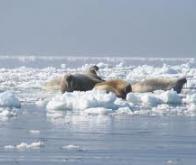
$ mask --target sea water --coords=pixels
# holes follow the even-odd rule
[[[130,58],[126,57],[122,58],[76,57],[57,57],[15,56],[0,56],[0,136],[0,164],[78,164],[131,164],[136,165],[143,164],[148,165],[157,164],[170,165],[195,164],[196,160],[196,96],[195,92],[196,86],[196,63],[194,58],[169,59],[159,58]],[[174,90],[164,91],[156,91],[153,93],[128,93],[126,100],[119,99],[112,93],[107,93],[94,90],[85,92],[74,91],[76,92],[62,94],[58,91],[48,91],[44,90],[45,83],[56,78],[61,76],[66,73],[75,73],[84,72],[90,66],[96,64],[100,69],[98,73],[105,80],[118,78],[126,80],[131,83],[149,78],[164,77],[181,77],[186,76],[188,81],[181,94],[177,94]]]

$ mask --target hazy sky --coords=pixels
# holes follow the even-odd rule
[[[53,55],[97,55],[128,56],[173,57],[196,56],[196,0],[0,0],[0,55],[8,54]]]

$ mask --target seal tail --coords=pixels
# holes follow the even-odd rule
[[[51,80],[50,80],[43,85],[42,88],[43,90],[50,91],[56,91],[60,89],[60,87],[61,77],[56,77],[58,78],[55,78]]]
[[[187,81],[186,77],[181,77],[183,78],[178,79],[174,88],[173,88],[177,93],[181,93],[181,91],[185,83],[187,83]]]

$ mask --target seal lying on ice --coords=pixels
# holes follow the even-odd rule
[[[94,88],[94,89],[101,90],[105,90],[107,92],[113,92],[116,96],[121,98],[126,99],[127,92],[128,93],[132,91],[131,89],[131,85],[127,82],[123,80],[107,80],[109,81],[105,81],[101,83],[96,84]]]
[[[94,88],[95,84],[100,83],[104,81],[102,78],[97,75],[97,71],[100,69],[96,66],[93,66],[89,68],[86,73],[80,74],[69,74],[63,75],[65,76],[61,79],[60,86],[60,90],[63,94],[66,90],[67,92],[78,91],[87,91],[93,89],[93,86]]]
[[[178,93],[180,93],[183,87],[183,86],[187,81],[186,77],[182,77],[182,78],[175,79],[171,78],[159,78],[149,79],[139,82],[137,82],[131,85],[132,89],[132,92],[144,93],[145,92],[152,92],[156,90],[168,90],[173,89]]]
[[[53,79],[47,82],[46,82],[42,88],[45,90],[50,91],[60,91],[63,93],[66,91],[70,91],[78,90],[82,91],[91,90],[94,86],[97,83],[105,81],[103,80],[97,74],[97,72],[99,69],[96,65],[94,66],[89,67],[85,73],[77,74],[65,74],[64,76],[60,76]]]
[[[101,83],[96,84],[94,88],[95,89],[101,90],[105,90],[107,92],[113,92],[116,96],[121,98],[126,99],[126,97],[127,93],[132,92],[144,93],[145,92],[152,92],[156,90],[169,90],[173,88],[177,93],[180,93],[183,87],[183,86],[187,81],[188,80],[184,77],[182,78],[177,79],[165,78],[160,78],[148,79],[141,82],[133,83],[135,84],[130,84],[127,82],[123,80],[111,80],[105,81]]]

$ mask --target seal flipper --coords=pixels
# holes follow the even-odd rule
[[[187,81],[186,77],[184,77],[179,79],[178,79],[175,86],[173,87],[174,91],[177,91],[175,92],[180,93],[182,89],[184,84],[188,82]]]

